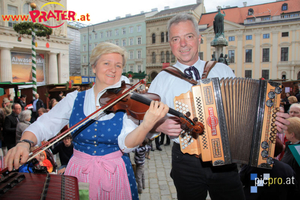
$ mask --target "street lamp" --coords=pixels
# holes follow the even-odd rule
[[[88,30],[88,48],[87,46],[88,50],[88,83],[90,83],[90,58],[89,53],[90,51],[89,44],[90,46],[89,41],[89,35],[90,37],[89,33],[89,29],[90,25],[87,26]],[[92,32],[95,33],[94,27],[93,25],[93,29]]]

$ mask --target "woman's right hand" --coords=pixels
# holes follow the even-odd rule
[[[29,155],[29,145],[30,144],[22,142],[24,143],[19,143],[14,147],[8,151],[7,155],[5,157],[5,166],[9,168],[7,170],[12,171],[14,167],[14,169],[18,169],[21,165],[27,162]]]

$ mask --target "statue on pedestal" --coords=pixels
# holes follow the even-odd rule
[[[225,64],[228,65],[229,65],[228,56],[229,55],[225,54]]]
[[[211,61],[216,61],[215,54],[212,54],[212,58]]]
[[[215,38],[217,38],[222,35],[224,38],[224,18],[225,14],[224,10],[222,15],[221,10],[221,8],[218,8],[218,14],[215,15],[217,16],[215,16],[213,24],[214,28]]]
[[[226,64],[225,62],[225,58],[223,57],[223,53],[221,53],[219,58],[218,61],[219,62]]]

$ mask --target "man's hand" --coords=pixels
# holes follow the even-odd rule
[[[167,135],[172,136],[178,137],[180,134],[182,130],[181,128],[180,121],[178,117],[168,117],[165,121],[156,128],[156,132],[162,132]]]
[[[64,174],[64,173],[66,169],[67,168],[63,168],[59,170],[58,170],[57,174],[61,175]]]
[[[286,129],[287,131],[287,125],[288,125],[291,123],[285,119],[289,118],[289,114],[288,113],[284,113],[284,109],[281,107],[280,106],[280,111],[275,115],[277,115],[275,123],[276,124],[278,133],[279,133],[283,134]]]

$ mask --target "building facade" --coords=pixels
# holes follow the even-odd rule
[[[298,0],[282,0],[275,2],[257,5],[247,6],[245,2],[244,7],[233,7],[225,8],[224,26],[225,36],[228,42],[228,46],[223,48],[223,52],[228,55],[229,65],[237,77],[245,77],[257,79],[262,78],[275,80],[276,79],[299,80],[300,76],[300,5]],[[213,54],[215,50],[210,44],[214,37],[213,21],[217,12],[207,13],[202,15],[199,24],[200,33],[202,37],[202,43],[200,46],[200,57],[204,60],[211,60]]]
[[[141,73],[146,71],[146,25],[145,21],[146,17],[150,16],[156,13],[156,11],[152,11],[154,12],[142,13],[134,16],[128,15],[124,18],[118,17],[114,20],[92,25],[79,29],[81,36],[81,59],[82,75],[85,76],[93,77],[91,66],[92,63],[89,63],[89,58],[94,47],[101,42],[108,42],[113,43],[126,49],[128,53],[128,59],[126,65],[123,70],[124,73],[130,72],[133,73]]]
[[[146,73],[149,75],[149,79],[153,80],[156,76],[163,68],[163,67],[175,64],[176,60],[175,56],[172,54],[170,46],[168,40],[168,35],[167,24],[168,20],[177,14],[182,13],[188,13],[194,16],[198,21],[202,13],[205,13],[205,9],[202,0],[196,0],[196,4],[179,7],[170,9],[169,7],[165,7],[165,9],[150,17],[146,18],[146,26],[147,30],[146,34],[147,42],[146,50],[147,54],[147,69]]]
[[[13,30],[13,25],[22,21],[15,21],[11,18],[5,18],[8,20],[0,20],[0,82],[31,82],[31,59],[32,37],[31,35],[20,35]],[[69,80],[69,45],[71,40],[67,38],[67,25],[65,24],[57,28],[53,28],[53,32],[49,39],[45,37],[36,37],[35,43],[36,48],[37,70],[37,85],[64,83]],[[0,13],[2,17],[17,16],[27,16],[31,10],[30,3],[32,1],[24,0],[15,1],[3,0],[0,3]],[[56,4],[52,4],[45,6],[42,5],[53,1],[45,0],[36,0],[36,10],[40,10],[48,12],[51,10],[63,10],[67,9]],[[59,21],[53,20],[45,21],[44,23],[50,26],[56,26],[63,23],[60,19]],[[66,6],[67,0],[60,0],[59,3]]]

